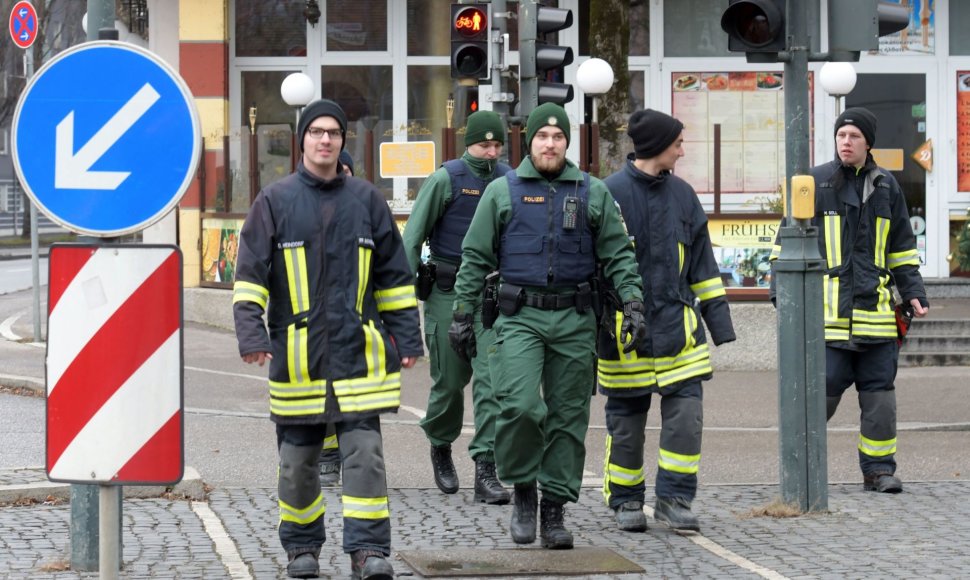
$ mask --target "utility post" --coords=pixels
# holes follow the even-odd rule
[[[510,111],[510,103],[514,101],[514,94],[508,91],[508,79],[505,74],[509,67],[508,58],[509,48],[508,22],[511,17],[512,13],[508,12],[506,0],[492,0],[492,17],[490,35],[491,67],[491,96],[492,110],[507,122]]]

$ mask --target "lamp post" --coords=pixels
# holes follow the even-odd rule
[[[594,175],[599,175],[599,141],[598,110],[599,96],[605,93],[611,88],[614,81],[614,74],[610,65],[604,60],[597,58],[592,58],[580,65],[577,71],[577,83],[583,92],[592,97],[592,123],[587,127],[584,123],[580,129],[582,135],[581,148],[589,147],[588,153],[581,150],[581,158],[584,164],[588,161],[588,171]],[[585,138],[589,132],[589,139]]]
[[[312,80],[306,73],[298,72],[288,75],[282,82],[280,91],[283,99],[287,104],[295,109],[295,122],[293,132],[293,141],[291,149],[291,170],[295,170],[299,147],[298,139],[300,138],[297,134],[300,116],[302,108],[309,104],[315,95],[315,88]]]
[[[821,68],[819,72],[819,82],[823,89],[827,93],[835,98],[837,116],[841,114],[843,107],[843,98],[854,89],[857,79],[857,74],[852,64],[848,62],[826,62]]]

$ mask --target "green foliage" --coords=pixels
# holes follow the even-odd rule
[[[970,271],[970,208],[967,209],[967,219],[964,223],[957,237],[957,243],[954,256],[961,270]]]

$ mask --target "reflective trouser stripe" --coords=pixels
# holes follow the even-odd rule
[[[866,455],[874,457],[883,457],[896,453],[896,444],[897,440],[895,437],[889,440],[877,441],[867,438],[860,434],[858,447],[859,451]]]
[[[658,464],[659,468],[680,473],[691,474],[696,474],[699,468],[700,454],[692,455],[684,455],[675,453],[662,449],[659,450]]]
[[[326,511],[326,507],[322,491],[316,499],[308,506],[304,508],[296,508],[279,499],[278,503],[281,521],[287,521],[302,525],[308,524],[322,517]]]
[[[343,517],[348,518],[367,519],[372,520],[389,518],[390,516],[387,497],[369,498],[362,498],[345,495],[343,497]]]

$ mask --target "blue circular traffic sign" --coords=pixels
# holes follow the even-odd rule
[[[14,116],[12,133],[14,168],[33,202],[53,221],[77,233],[103,237],[114,237],[139,231],[155,223],[175,207],[190,184],[198,165],[201,146],[199,119],[191,93],[178,74],[154,54],[131,44],[112,41],[95,41],[72,47],[45,64],[31,79],[20,97]]]

